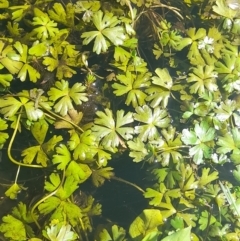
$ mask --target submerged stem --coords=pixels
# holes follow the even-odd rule
[[[126,184],[130,185],[134,187],[138,190],[143,193],[145,193],[145,192],[142,188],[137,185],[133,183],[118,177],[113,176],[112,178],[111,176],[111,179],[121,182],[125,183]]]

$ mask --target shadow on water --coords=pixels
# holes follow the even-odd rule
[[[112,180],[110,181],[106,181],[103,186],[97,189],[94,195],[95,199],[102,204],[102,217],[128,230],[129,226],[136,217],[148,206],[147,201],[143,196],[143,193],[138,190],[132,186],[116,180]],[[144,189],[144,171],[145,170],[141,169],[142,163],[133,163],[131,159],[126,155],[118,159],[110,161],[110,165],[114,168],[115,176],[121,178],[125,180],[133,183]]]

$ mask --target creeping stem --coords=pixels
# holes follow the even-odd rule
[[[16,135],[19,125],[21,117],[22,107],[18,116],[15,128],[9,143],[7,151],[8,155],[9,158],[11,162],[17,165],[21,166],[30,167],[39,168],[43,168],[43,166],[39,165],[27,164],[20,162],[17,161],[12,157],[11,152],[13,142],[15,139]]]
[[[34,212],[37,207],[43,202],[45,201],[52,196],[55,195],[62,186],[64,182],[65,178],[65,168],[63,171],[63,176],[61,181],[57,188],[52,192],[42,198],[37,202],[35,204],[32,208],[30,212],[31,212],[31,215],[33,220],[39,229],[41,229],[41,227],[37,220],[36,219],[34,215]]]

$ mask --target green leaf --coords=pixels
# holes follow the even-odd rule
[[[19,57],[16,54],[14,50],[11,45],[8,45],[6,44],[2,41],[0,41],[0,56],[1,54],[0,64],[2,64],[10,73],[11,74],[17,74],[22,67],[23,63],[19,61]],[[12,59],[11,56],[14,56]]]
[[[68,199],[74,192],[78,187],[78,182],[79,181],[75,180],[73,176],[67,176],[65,180],[64,185],[60,187],[56,195],[62,200]]]
[[[4,237],[8,238],[9,240],[16,241],[23,240],[27,240],[27,237],[25,228],[23,223],[22,222],[11,215],[7,215],[2,218],[3,222],[0,226],[0,232],[4,233]]]
[[[163,219],[160,211],[159,210],[151,209],[145,209],[132,223],[130,226],[129,231],[131,238],[142,237],[142,238],[148,234],[149,233],[155,231],[157,231],[159,226],[161,226],[163,223]]]
[[[48,198],[42,203],[38,206],[38,209],[41,214],[46,215],[50,213],[54,210],[60,205],[61,201],[58,197],[52,196]]]
[[[121,96],[127,93],[127,97],[125,103],[128,105],[132,104],[133,107],[141,106],[145,104],[145,100],[147,96],[143,91],[143,87],[144,88],[150,85],[150,81],[149,81],[151,74],[147,72],[136,76],[132,73],[128,71],[127,70],[126,75],[117,75],[117,79],[121,82],[121,84],[117,83],[115,83],[111,86],[115,89],[114,92],[117,96]]]
[[[81,210],[77,205],[71,202],[67,201],[61,201],[60,205],[56,208],[55,212],[52,214],[51,219],[53,220],[55,219],[60,221],[61,222],[68,222],[74,227],[77,225],[79,225],[79,221],[82,217]]]
[[[170,119],[166,110],[158,108],[157,107],[153,109],[153,112],[146,104],[142,107],[138,106],[136,109],[137,114],[136,112],[134,115],[134,119],[140,122],[146,123],[143,125],[139,125],[135,127],[135,132],[140,135],[138,137],[143,141],[151,140],[155,139],[160,136],[157,127],[160,128],[165,128],[169,126],[170,120]]]
[[[111,167],[104,167],[106,168],[101,168],[96,170],[92,170],[92,177],[91,175],[93,183],[96,187],[97,187],[101,186],[105,181],[107,178],[108,180],[115,175],[114,174],[112,171],[114,169]]]
[[[230,153],[231,153],[230,157],[232,161],[236,164],[239,164],[239,157],[238,159],[240,152],[240,133],[237,127],[236,127],[232,129],[231,132],[226,133],[224,136],[220,136],[217,142],[217,146],[221,146],[217,148],[217,153],[223,154]]]
[[[111,41],[114,45],[119,46],[117,45],[122,45],[125,38],[124,31],[123,27],[119,26],[115,26],[119,23],[116,16],[115,15],[114,17],[112,13],[106,13],[103,17],[103,12],[101,11],[97,11],[93,16],[92,20],[94,25],[97,29],[97,31],[84,32],[81,36],[81,38],[84,38],[83,43],[85,45],[89,44],[93,39],[95,39],[93,49],[93,51],[99,54],[102,52],[106,52],[110,43],[108,42]]]
[[[183,219],[182,217],[177,216],[173,219],[171,219],[171,222],[170,222],[173,227],[177,230],[182,229],[184,228],[184,224]]]
[[[227,18],[232,19],[236,16],[237,12],[226,5],[226,1],[222,0],[216,0],[216,5],[213,6],[213,11],[215,12],[221,16],[223,16]]]
[[[205,210],[206,211],[201,212],[201,215],[199,221],[200,226],[200,230],[205,230],[208,226],[209,225],[210,225],[216,222],[216,218],[210,214]]]
[[[233,113],[234,109],[235,111],[236,106],[236,102],[228,99],[224,101],[226,102],[224,103],[225,102],[221,102],[219,106],[217,106],[215,110],[214,110],[216,114],[216,118],[220,121],[222,122],[228,120]]]
[[[34,82],[35,83],[40,77],[40,73],[35,69],[28,63],[28,46],[24,44],[22,44],[18,41],[14,44],[15,50],[16,48],[20,56],[19,60],[23,62],[24,63],[22,67],[17,76],[22,82],[26,80],[27,74],[28,73],[30,81]]]
[[[178,163],[182,158],[181,152],[176,151],[181,148],[182,144],[181,139],[180,140],[181,135],[180,134],[176,135],[176,129],[171,126],[167,129],[164,129],[161,131],[162,137],[161,139],[157,139],[156,141],[151,141],[151,146],[152,144],[155,148],[155,152],[157,153],[157,158],[159,162],[160,160],[163,166],[167,166],[170,164],[170,160],[174,162],[174,163]]]
[[[62,81],[57,81],[55,84],[56,88],[54,87],[53,87],[48,91],[49,99],[54,101],[55,103],[54,108],[56,112],[61,114],[63,116],[67,115],[67,112],[72,109],[73,109],[73,105],[72,102],[73,102],[77,105],[82,104],[82,102],[85,102],[89,99],[86,97],[86,93],[83,93],[85,90],[87,88],[80,83],[75,83],[70,89],[68,82],[64,80],[60,80]]]
[[[53,174],[49,175],[50,182],[46,181],[45,180],[45,184],[44,189],[50,192],[52,192],[58,188],[61,182],[60,177],[57,173],[51,173]]]
[[[11,82],[13,79],[13,75],[11,74],[0,74],[0,84],[4,87],[9,87],[10,86]]]
[[[145,147],[144,143],[138,138],[137,138],[132,141],[128,141],[127,143],[129,148],[130,148],[130,152],[129,156],[135,159],[132,160],[135,162],[139,162],[144,160],[144,159],[148,154],[148,152],[146,148]]]
[[[43,41],[48,40],[56,36],[56,35],[59,31],[59,29],[57,27],[57,23],[50,19],[47,14],[42,13],[42,14],[33,18],[32,24],[34,27],[32,33],[37,36],[38,39]],[[40,11],[39,9],[38,11]]]
[[[113,225],[110,230],[104,229],[103,229],[100,231],[96,240],[99,241],[122,241],[126,240],[125,238],[126,232],[123,228],[116,226],[118,225]]]
[[[200,177],[198,185],[203,188],[209,183],[217,179],[218,179],[218,172],[216,171],[213,172],[209,175],[210,168],[203,168],[202,171],[202,176]]]
[[[53,8],[48,10],[48,15],[49,13],[50,18],[57,22],[59,22],[69,27],[73,27],[74,25],[74,13],[75,7],[74,9],[73,4],[69,3],[66,6],[66,11],[64,8],[62,4],[60,3],[54,3]]]
[[[240,181],[240,165],[237,165],[234,171],[233,170],[233,175],[236,181],[237,180],[239,183]]]
[[[161,202],[163,195],[162,193],[151,188],[147,188],[145,194],[144,192],[144,197],[147,198],[152,198],[152,199],[149,203],[149,204],[154,206],[158,206]]]
[[[9,7],[9,3],[8,0],[1,0],[0,3],[0,8],[8,8]]]
[[[64,144],[60,144],[60,146],[56,148],[56,153],[58,154],[53,155],[53,159],[52,160],[53,164],[58,164],[57,169],[62,170],[64,170],[68,164],[71,160],[71,154],[68,149]]]
[[[151,107],[155,108],[156,107],[160,105],[165,108],[167,106],[169,98],[171,94],[171,89],[173,85],[173,82],[171,77],[169,74],[168,70],[166,68],[162,69],[158,68],[155,71],[155,72],[158,76],[157,78],[156,76],[152,77],[153,83],[155,85],[150,86],[146,91],[149,95],[146,99],[147,101],[151,101]]]
[[[34,222],[33,217],[31,213],[27,208],[26,204],[22,203],[21,201],[17,206],[13,208],[12,212],[13,216],[27,223],[32,223]],[[39,216],[35,213],[33,213],[35,219],[39,218],[37,217]],[[29,226],[28,227],[29,229]]]
[[[5,143],[9,136],[7,133],[3,132],[2,131],[6,130],[8,127],[7,123],[6,122],[6,121],[1,118],[0,119],[0,147]]]
[[[172,234],[171,234],[160,241],[184,241],[182,240],[186,241],[190,241],[192,240],[191,235],[191,227],[186,227],[188,228],[181,229]]]
[[[41,43],[40,41],[40,43],[36,41],[30,49],[29,47],[28,53],[31,55],[33,55],[37,57],[41,57],[47,54],[49,47],[49,46],[44,43]]]
[[[73,132],[71,136],[69,142],[68,140],[69,149],[74,151],[73,154],[74,161],[75,160],[79,160],[83,161],[86,160],[89,154],[89,153],[93,151],[94,147],[96,147],[96,143],[95,141],[96,137],[92,134],[91,130],[88,130],[84,132],[79,136],[76,132]]]
[[[48,124],[45,120],[41,119],[38,121],[33,123],[33,125],[31,127],[31,131],[35,139],[39,144],[43,144],[44,141],[48,130],[49,125]]]
[[[66,170],[66,176],[72,176],[78,183],[82,183],[86,181],[88,179],[92,172],[88,165],[84,164],[80,164],[74,161],[71,161],[68,166]]]
[[[193,71],[189,73],[189,77],[187,78],[187,82],[190,83],[194,82],[195,83],[190,86],[190,93],[197,93],[200,95],[201,95],[207,90],[211,92],[217,91],[218,87],[216,83],[217,74],[218,73],[214,71],[214,66],[208,65],[203,66],[199,65],[197,67],[193,67],[192,70]]]
[[[14,184],[9,187],[11,188],[7,188],[9,189],[5,192],[5,195],[11,199],[16,199],[18,194],[19,194],[22,189],[17,183],[14,183]]]
[[[96,114],[99,117],[94,120],[94,125],[92,128],[93,133],[97,138],[97,140],[101,140],[101,145],[108,147],[117,147],[120,143],[124,148],[125,146],[124,140],[128,140],[132,138],[133,131],[133,127],[124,127],[124,125],[128,124],[133,122],[132,114],[133,113],[129,112],[125,115],[123,110],[118,110],[117,113],[116,121],[114,120],[113,115],[111,110],[107,109],[105,109],[105,113],[101,111],[97,111]]]
[[[21,154],[21,156],[24,156],[23,162],[27,164],[32,164],[35,159],[36,163],[40,164],[44,167],[48,166],[47,165],[47,162],[49,159],[46,153],[42,150],[41,145],[36,145],[38,146],[32,146],[23,150]]]
[[[195,126],[194,131],[189,131],[188,129],[184,129],[182,132],[182,136],[181,138],[184,143],[190,145],[194,145],[194,146],[190,148],[189,153],[190,156],[193,156],[193,161],[198,165],[205,162],[204,161],[203,157],[208,158],[211,156],[211,143],[213,140],[215,136],[215,132],[214,128],[210,127],[206,121],[202,121],[199,126],[198,122]]]
[[[23,4],[25,5],[21,5],[13,6],[9,7],[9,9],[12,13],[11,19],[18,22],[22,20],[22,18],[24,18],[28,11],[31,7],[31,5],[29,4]]]
[[[197,216],[195,214],[185,213],[179,213],[181,212],[177,213],[177,216],[183,219],[185,223],[186,223],[188,227],[190,226],[194,227],[196,226],[196,222],[195,221],[197,220]]]

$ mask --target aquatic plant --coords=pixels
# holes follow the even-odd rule
[[[239,102],[240,80],[239,30],[240,24],[238,1],[174,0],[160,2],[155,0],[126,0],[106,1],[0,0],[0,146],[2,155],[16,167],[16,176],[10,185],[1,180],[5,193],[3,199],[19,200],[18,204],[2,217],[0,231],[6,240],[18,241],[23,240],[94,240],[98,241],[117,240],[160,240],[164,241],[187,240],[221,240],[234,241],[240,238],[239,210],[240,196],[239,182],[240,178],[240,106]],[[98,222],[94,217],[102,215],[102,206],[91,191],[85,193],[83,185],[93,185],[97,191],[108,180],[116,180],[137,189],[149,203],[130,223],[128,230],[120,225],[103,218]],[[111,161],[126,156],[145,173],[144,184],[140,186],[116,175]],[[25,168],[41,175],[27,181],[30,186],[18,179]],[[33,195],[28,195],[29,189],[37,183],[39,190]],[[18,196],[23,193],[29,196],[23,199]]]

